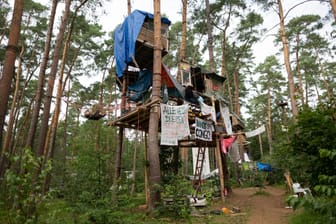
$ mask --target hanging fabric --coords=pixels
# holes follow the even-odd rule
[[[230,159],[233,161],[231,162],[238,162],[240,160],[239,147],[237,142],[235,140],[231,147],[231,149],[230,149],[228,154]]]
[[[232,136],[228,138],[222,138],[221,141],[221,149],[224,154],[227,154],[228,150],[232,145],[236,138],[235,134],[234,136]]]
[[[225,105],[224,102],[222,102],[220,103],[220,107],[221,115],[222,115],[226,130],[226,131],[228,135],[232,135],[233,131],[232,133],[232,126],[231,122],[229,109],[228,106]]]
[[[211,115],[211,119],[214,121],[216,121],[216,112],[214,107],[212,106],[210,106],[204,103],[200,102],[201,111],[203,115],[206,115],[210,114]]]

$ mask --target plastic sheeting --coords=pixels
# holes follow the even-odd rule
[[[116,61],[117,73],[117,77],[122,77],[127,64],[132,62],[132,57],[135,57],[135,44],[144,22],[147,17],[152,19],[154,18],[153,14],[139,10],[135,10],[128,16],[127,16],[122,24],[116,28],[114,35],[114,54]],[[170,20],[162,17],[161,22],[169,25],[171,24]]]
[[[144,93],[146,93],[151,85],[152,85],[152,72],[149,70],[142,70],[144,71],[140,71],[139,74],[137,81],[132,85],[130,85],[128,86],[128,90],[136,92],[134,95],[130,96],[130,100],[137,102],[138,101],[142,99]]]
[[[256,162],[257,167],[258,171],[264,171],[268,172],[272,171],[272,166],[269,164],[258,162]]]

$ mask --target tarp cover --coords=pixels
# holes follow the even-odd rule
[[[134,57],[135,51],[135,44],[138,36],[141,30],[143,24],[145,20],[145,18],[149,18],[154,19],[153,14],[146,12],[138,10],[134,10],[130,15],[126,17],[123,23],[116,28],[114,35],[114,55],[116,60],[117,74],[118,77],[122,77],[127,64],[132,62],[132,57]],[[169,25],[172,23],[166,18],[161,18],[161,22]]]
[[[135,101],[136,102],[142,99],[144,93],[146,93],[149,88],[152,84],[152,73],[151,71],[146,69],[139,72],[139,75],[137,80],[133,85],[129,85],[128,88],[128,90],[136,92],[136,94],[132,95],[130,98],[131,101]]]
[[[269,164],[258,162],[256,162],[257,167],[258,171],[264,171],[268,172],[272,171],[272,166]]]
[[[147,92],[150,86],[152,86],[152,71],[148,69],[147,69],[140,71],[136,82],[128,86],[128,90],[136,93],[130,97],[130,100],[133,101],[137,102],[141,100],[143,96],[143,94]],[[169,69],[163,64],[162,63],[161,72],[161,85],[167,87],[168,91],[168,96],[173,97],[180,98],[178,97],[183,98],[183,88],[170,73]]]

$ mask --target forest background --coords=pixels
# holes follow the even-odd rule
[[[13,6],[10,1],[1,1],[0,33],[1,109],[1,142],[2,148],[0,156],[1,202],[3,217],[10,217],[12,223],[38,219],[41,205],[48,209],[47,201],[49,197],[65,199],[59,202],[61,207],[71,209],[78,219],[111,215],[107,205],[116,200],[115,175],[118,130],[105,124],[116,115],[115,111],[119,106],[120,92],[116,84],[113,50],[113,30],[102,25],[102,12],[109,11],[106,6],[117,2],[97,1],[54,1],[44,4],[28,0],[24,4],[21,17],[18,4],[12,20]],[[252,159],[270,162],[279,169],[288,168],[296,180],[313,187],[323,202],[311,201],[300,202],[307,206],[319,207],[321,214],[327,213],[330,220],[334,219],[335,203],[335,169],[332,165],[335,159],[335,67],[335,12],[332,1],[315,1],[313,11],[306,10],[313,1],[290,1],[298,4],[286,7],[281,20],[281,1],[188,1],[187,46],[184,58],[194,65],[201,65],[204,69],[213,70],[226,78],[226,95],[231,111],[245,119],[247,131],[265,124],[267,132],[258,138],[250,140],[249,153]],[[143,170],[146,165],[144,158],[143,133],[129,132],[130,139],[125,137],[121,171],[137,170],[136,178],[131,181],[121,177],[118,184],[132,188],[121,188],[117,195],[124,199],[117,206],[137,201],[122,195],[122,191],[135,193],[144,191]],[[170,28],[170,53],[163,60],[171,68],[176,70],[180,56],[182,37],[182,22],[174,16],[173,23]],[[111,109],[105,118],[99,121],[86,121],[82,116],[84,111],[95,104],[99,104]],[[10,44],[13,27],[20,17],[22,20],[20,34],[15,45]],[[11,71],[8,63],[13,49],[17,51]],[[109,17],[112,26],[122,22],[122,18]],[[275,48],[264,42],[270,36]],[[169,172],[169,167],[162,167],[163,175]],[[12,73],[9,84],[5,86],[8,75]],[[260,56],[259,52],[267,52],[265,57]],[[269,52],[270,48],[279,50],[273,53]],[[294,12],[298,7],[304,10]],[[165,16],[171,16],[168,10]],[[145,11],[153,11],[146,7]],[[54,214],[61,211],[53,210]]]

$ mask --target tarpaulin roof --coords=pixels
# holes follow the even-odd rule
[[[139,101],[142,93],[146,92],[152,84],[152,71],[147,69],[139,72],[138,78],[137,78],[136,82],[128,86],[128,90],[135,91],[133,92],[139,93],[130,99],[133,101]],[[176,79],[171,75],[168,68],[162,63],[161,70],[161,86],[166,86],[168,90],[168,95],[174,97],[183,97],[183,88],[180,83],[178,83]]]
[[[135,44],[138,36],[141,30],[143,24],[146,18],[154,19],[153,14],[139,10],[134,10],[130,15],[126,17],[123,23],[116,28],[114,35],[114,54],[116,61],[117,73],[117,77],[122,77],[127,64],[132,62],[132,59],[135,55]],[[166,18],[161,18],[162,23],[170,25],[172,23]]]
[[[169,69],[162,63],[161,77],[161,81],[162,85],[166,85],[168,89],[169,93],[170,96],[181,97],[183,97],[184,94],[183,93],[184,90],[182,85],[171,75]]]

